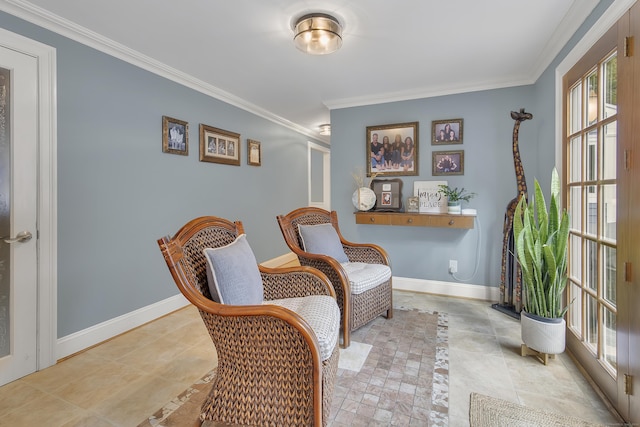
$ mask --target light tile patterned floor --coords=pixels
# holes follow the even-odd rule
[[[212,369],[217,364],[209,337],[194,307],[187,307],[40,372],[0,387],[0,426],[95,427],[128,427],[137,425]],[[607,409],[567,354],[562,354],[545,367],[533,358],[519,356],[520,327],[517,321],[492,309],[489,302],[394,291],[394,305],[448,314],[449,350],[449,426],[468,426],[469,395],[473,391],[533,407],[548,409],[589,420],[613,425],[619,422]]]

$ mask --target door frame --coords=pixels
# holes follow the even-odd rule
[[[308,205],[312,207],[317,207],[330,210],[331,201],[330,174],[330,149],[322,145],[308,141]],[[323,192],[322,201],[312,201],[312,150],[320,152],[322,156],[323,182]]]
[[[52,47],[0,28],[0,46],[37,58],[38,92],[38,137],[37,182],[38,186],[37,209],[37,248],[38,264],[37,303],[37,371],[56,364],[57,324],[57,147],[56,49]]]

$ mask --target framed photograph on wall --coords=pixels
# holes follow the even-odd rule
[[[240,134],[235,133],[216,128],[202,124],[200,124],[200,161],[233,165],[240,166]]]
[[[261,143],[258,141],[250,139],[247,139],[247,164],[254,166],[261,166],[261,161],[262,157],[261,152]]]
[[[167,116],[162,116],[162,152],[188,156],[188,122],[172,118]]]
[[[461,144],[463,143],[463,119],[451,119],[447,120],[442,120],[432,121],[432,145],[438,145]]]
[[[371,179],[370,187],[374,192],[376,196],[376,202],[373,210],[382,211],[399,211],[403,208],[402,199],[402,187],[403,181],[398,178],[393,179]]]
[[[434,176],[445,175],[464,175],[464,150],[459,150],[457,151],[432,151],[432,173]]]
[[[366,152],[367,176],[371,176],[373,172],[377,176],[405,176],[418,175],[418,146],[418,122],[412,122],[377,126],[370,126],[366,128]]]

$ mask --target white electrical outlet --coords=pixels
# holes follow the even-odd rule
[[[457,273],[458,269],[458,265],[457,260],[450,260],[449,263],[449,272],[450,274],[454,274]]]

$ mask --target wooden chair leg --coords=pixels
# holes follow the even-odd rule
[[[343,341],[342,348],[346,349],[347,348],[349,347],[350,343],[350,329],[346,321],[345,324],[343,328]]]
[[[392,319],[393,317],[393,308],[389,308],[386,313],[386,318],[388,319]]]

